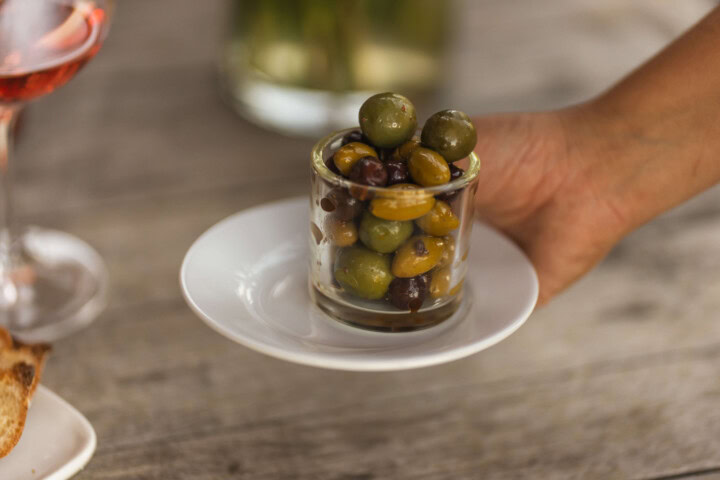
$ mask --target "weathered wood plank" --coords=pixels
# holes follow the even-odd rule
[[[486,478],[490,479],[547,478],[582,478],[587,479],[640,478],[654,474],[681,472],[719,464],[720,413],[716,407],[720,397],[720,383],[715,366],[720,348],[696,352],[679,361],[623,371],[608,370],[590,375],[581,371],[530,378],[486,390],[480,385],[469,385],[448,389],[401,393],[388,398],[370,398],[359,395],[351,403],[319,402],[312,411],[298,411],[287,415],[232,424],[233,411],[226,412],[227,427],[211,425],[159,441],[101,447],[84,478],[163,478],[171,470],[176,478],[311,478],[315,479],[358,478]],[[235,414],[243,411],[242,398],[238,398]]]
[[[104,85],[96,86],[88,79],[88,87],[92,84],[91,94],[47,98],[47,105],[39,104],[30,111],[18,148],[17,185],[19,211],[29,214],[79,208],[108,199],[128,199],[165,193],[208,191],[234,186],[238,188],[264,180],[284,181],[308,178],[309,155],[313,141],[284,139],[240,120],[220,99],[211,72],[204,66],[192,69],[163,70],[154,74],[108,74]],[[73,111],[72,120],[58,121],[56,112]]]
[[[279,180],[250,186],[217,189],[182,195],[165,195],[137,198],[125,201],[112,201],[64,214],[43,214],[26,218],[29,222],[70,231],[75,233],[95,246],[103,256],[110,270],[112,281],[111,305],[138,304],[179,297],[179,289],[177,276],[184,255],[194,240],[205,230],[223,218],[245,208],[289,196],[304,194],[309,187],[309,182],[292,180],[283,182]],[[242,239],[238,239],[238,248],[242,248]]]
[[[85,412],[99,431],[101,448],[113,451],[137,444],[162,444],[200,432],[223,431],[258,421],[286,423],[281,419],[354,404],[360,399],[395,402],[408,397],[447,397],[459,402],[471,391],[491,395],[541,380],[548,383],[565,382],[567,377],[590,379],[609,371],[619,374],[652,367],[659,371],[705,352],[714,352],[720,342],[720,325],[716,321],[718,280],[713,279],[720,247],[707,241],[720,233],[707,206],[704,215],[675,214],[646,227],[627,240],[613,257],[562,299],[538,313],[514,336],[489,351],[463,361],[424,370],[377,375],[360,375],[310,369],[267,358],[226,341],[200,323],[180,300],[175,279],[182,254],[200,231],[235,210],[251,204],[305,190],[303,186],[292,182],[273,190],[264,185],[243,189],[159,197],[152,200],[109,202],[75,213],[38,219],[83,235],[105,252],[114,278],[114,306],[90,329],[58,344],[45,381]],[[699,428],[696,436],[710,442],[716,432]],[[614,406],[597,405],[598,411],[614,419]],[[688,401],[688,414],[701,414],[703,407]],[[148,454],[159,461],[166,455],[147,446]],[[541,412],[523,407],[521,414],[531,418]],[[469,464],[466,478],[473,478],[475,464]],[[669,466],[679,469],[698,464],[692,462]],[[104,463],[94,471],[101,476],[109,465]],[[709,369],[713,364],[714,354],[704,358]],[[584,382],[577,381],[575,388],[582,396]],[[686,440],[665,438],[668,445]],[[684,299],[691,298],[693,309],[687,309]],[[693,388],[678,382],[678,391]],[[177,465],[180,473],[193,466]],[[700,245],[706,257],[696,257]],[[627,402],[646,401],[632,397]]]
[[[32,220],[79,234],[98,247],[109,263],[113,281],[112,307],[91,329],[59,343],[46,375],[46,383],[87,413],[99,432],[101,449],[117,450],[128,446],[162,444],[213,429],[221,430],[258,421],[276,421],[333,406],[353,405],[359,397],[373,401],[430,394],[461,400],[469,389],[490,394],[536,378],[553,379],[553,372],[571,370],[575,375],[591,377],[599,369],[634,369],[633,365],[655,365],[660,369],[675,350],[711,348],[720,342],[720,323],[716,322],[718,281],[716,275],[720,246],[710,240],[719,234],[713,194],[631,235],[604,265],[551,306],[537,313],[518,333],[492,350],[463,361],[422,371],[380,375],[358,375],[322,371],[286,364],[254,353],[223,339],[197,321],[178,296],[177,273],[183,254],[198,234],[221,218],[249,205],[305,191],[305,183],[292,180],[244,187],[109,200],[75,211],[34,215]],[[138,478],[135,471],[113,470],[128,462],[112,458],[87,471],[104,478],[106,470],[119,478]],[[698,466],[698,461],[680,462],[665,469],[643,471],[649,474]],[[148,454],[160,463],[166,453],[147,447]],[[698,429],[697,436],[711,442],[714,432]],[[175,464],[178,472],[195,472],[193,465]],[[475,464],[467,464],[465,473],[473,479]],[[142,469],[156,473],[146,457]],[[502,468],[483,467],[498,475]],[[691,401],[689,412],[699,412]],[[298,399],[297,392],[312,392]],[[528,417],[540,414],[528,409]],[[428,475],[443,478],[440,471]]]
[[[642,479],[643,480],[678,480],[702,478],[702,480],[717,480],[720,476],[720,468],[712,467],[710,468],[686,471],[680,473],[656,476]]]

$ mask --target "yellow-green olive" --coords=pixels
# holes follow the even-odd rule
[[[430,194],[415,191],[418,187],[412,184],[396,184],[381,192],[377,192],[375,197],[370,203],[369,210],[375,216],[387,220],[397,220],[401,221],[417,219],[428,213],[432,208],[435,203],[435,198]]]
[[[451,176],[450,169],[447,163],[440,154],[432,150],[420,146],[413,151],[408,161],[408,167],[411,177],[417,184],[427,187],[441,185],[449,182]]]
[[[356,242],[358,238],[358,232],[355,223],[351,221],[344,221],[334,217],[328,216],[325,222],[325,230],[328,240],[334,245],[342,247],[350,246]]]
[[[450,236],[443,237],[444,243],[444,247],[442,255],[437,267],[441,268],[452,265],[454,259],[456,247],[456,243],[454,237]]]
[[[349,175],[352,168],[360,159],[368,156],[377,158],[378,156],[375,150],[368,145],[358,142],[352,142],[345,145],[336,151],[333,157],[334,164],[342,174],[347,177]]]
[[[450,288],[452,277],[452,270],[448,267],[440,268],[434,271],[431,276],[429,291],[431,298],[437,299],[446,296],[455,296],[461,289],[463,284],[463,280],[460,280],[454,287]]]
[[[439,236],[443,236],[447,235],[458,227],[460,222],[458,218],[453,212],[451,208],[446,202],[438,200],[430,211],[425,215],[414,222],[423,230],[430,235]]]
[[[394,151],[393,155],[393,159],[396,160],[407,161],[410,157],[414,150],[420,147],[421,143],[419,137],[414,137],[401,145]]]
[[[433,237],[422,235],[417,235],[412,237],[402,246],[396,251],[393,260],[391,270],[394,276],[403,278],[414,277],[429,271],[437,265],[441,258],[444,247],[444,242],[442,238]]]

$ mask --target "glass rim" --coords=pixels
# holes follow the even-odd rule
[[[366,192],[381,193],[391,192],[394,196],[400,193],[404,195],[435,195],[458,190],[467,186],[476,179],[480,169],[480,160],[473,151],[468,155],[469,165],[462,176],[445,184],[431,187],[420,187],[410,190],[400,190],[389,187],[370,186],[354,182],[331,171],[325,164],[322,152],[329,144],[351,132],[358,131],[359,126],[336,131],[319,140],[314,146],[311,153],[311,161],[313,169],[324,180],[334,185],[349,188],[361,188]]]

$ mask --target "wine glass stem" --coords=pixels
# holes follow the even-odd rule
[[[13,216],[12,199],[12,191],[11,187],[12,181],[11,159],[14,122],[20,109],[18,106],[0,106],[0,309],[16,304],[18,295],[16,284],[12,276],[15,264],[18,259],[18,245]]]

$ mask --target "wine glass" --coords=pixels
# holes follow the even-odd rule
[[[104,307],[107,287],[107,273],[102,259],[91,247],[81,240],[67,233],[35,227],[20,227],[13,219],[10,154],[14,121],[26,102],[47,94],[68,82],[98,51],[107,33],[113,5],[112,0],[0,0],[0,323],[23,341],[51,341],[75,331],[91,322]]]

